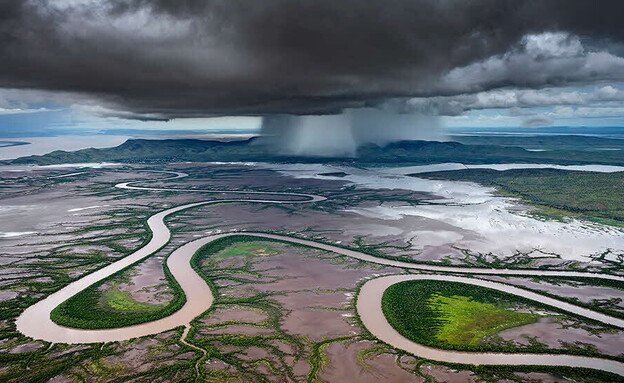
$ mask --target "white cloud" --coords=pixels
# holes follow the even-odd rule
[[[423,98],[412,98],[394,103],[400,103],[404,109],[450,116],[457,116],[469,110],[496,109],[523,108],[562,106],[595,107],[618,107],[624,103],[624,91],[611,85],[585,88],[548,88],[539,90],[527,89],[510,89],[494,90],[456,96]]]
[[[594,99],[597,101],[624,101],[624,91],[617,89],[612,86],[605,86],[596,90],[594,93]]]
[[[54,111],[53,109],[43,108],[28,109],[14,108],[0,108],[0,115],[19,114],[24,114],[37,113]]]
[[[446,74],[438,85],[443,91],[452,92],[473,93],[502,86],[533,87],[542,87],[546,85],[566,85],[592,83],[599,81],[624,81],[624,58],[617,56],[605,51],[588,51],[582,45],[578,37],[561,32],[559,33],[545,33],[525,36],[521,41],[519,47],[504,54],[491,57],[485,60],[462,67],[453,69]]]
[[[544,113],[544,115],[553,118],[561,119],[568,118],[594,118],[617,117],[624,116],[624,106],[618,107],[577,107],[579,108],[561,106],[553,108],[553,111]]]
[[[545,33],[528,35],[523,38],[521,43],[524,47],[527,54],[535,59],[555,58],[578,57],[584,53],[584,49],[578,37],[561,32],[547,32]]]

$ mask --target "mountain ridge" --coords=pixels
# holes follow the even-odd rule
[[[130,139],[115,147],[98,149],[90,148],[71,152],[58,150],[44,155],[27,156],[4,162],[6,164],[30,164],[47,165],[51,164],[112,161],[129,163],[138,162],[174,162],[178,161],[207,162],[221,161],[226,162],[241,161],[264,162],[306,162],[329,163],[378,164],[421,164],[447,162],[460,162],[469,164],[511,162],[530,163],[593,164],[624,165],[624,152],[601,152],[558,150],[536,152],[514,146],[470,145],[457,142],[427,141],[398,141],[386,145],[366,144],[357,148],[357,157],[329,157],[295,156],[276,152],[275,148],[265,145],[255,137],[247,140],[233,141],[225,141],[190,139],[166,139],[162,140],[144,139]]]

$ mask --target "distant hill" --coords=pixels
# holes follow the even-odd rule
[[[294,157],[281,154],[253,139],[227,142],[190,139],[151,140],[143,139],[131,139],[116,147],[100,149],[84,149],[73,152],[55,151],[45,155],[23,157],[4,163],[19,164],[49,164],[111,161],[131,163],[189,161],[196,162],[231,161],[280,162],[307,162],[373,164],[419,164],[449,162],[460,162],[469,164],[518,162],[522,163],[601,164],[624,165],[624,152],[614,151],[597,152],[583,151],[546,151],[542,152],[528,151],[519,147],[487,145],[468,145],[456,142],[416,141],[402,141],[382,146],[371,144],[360,146],[357,151],[357,158],[335,157]]]
[[[536,135],[532,136],[520,135],[464,135],[460,136],[452,136],[453,140],[462,143],[469,145],[516,146],[528,149],[555,150],[588,150],[592,151],[609,150],[624,150],[624,139],[621,139],[583,135]]]

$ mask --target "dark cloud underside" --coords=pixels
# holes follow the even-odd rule
[[[464,93],[466,89],[447,84],[439,86],[440,77],[450,71],[515,49],[524,35],[549,31],[564,31],[607,46],[624,43],[624,29],[621,25],[624,1],[529,0],[392,0],[378,1],[356,0],[220,0],[216,1],[194,0],[25,0],[21,1],[1,0],[0,8],[0,86],[78,92],[102,99],[128,111],[167,117],[238,113],[305,112],[329,111],[405,95],[431,96]],[[504,87],[508,78],[522,85],[520,76],[504,76],[487,86]],[[526,84],[535,87],[541,84],[539,79]]]

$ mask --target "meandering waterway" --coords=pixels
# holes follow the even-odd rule
[[[116,188],[153,191],[228,193],[251,195],[284,196],[290,199],[231,199],[209,200],[181,205],[161,211],[148,218],[147,223],[152,236],[148,243],[128,256],[77,280],[26,309],[16,320],[17,329],[25,335],[37,339],[55,343],[90,343],[120,341],[163,332],[181,326],[188,327],[190,322],[209,308],[215,300],[210,287],[190,266],[191,257],[203,246],[220,238],[235,235],[248,235],[280,240],[326,250],[364,261],[407,269],[427,271],[431,274],[398,274],[369,280],[361,287],[357,300],[357,311],[364,325],[373,335],[392,346],[425,358],[446,362],[470,364],[503,365],[552,365],[600,369],[624,376],[624,363],[608,359],[558,354],[482,353],[449,351],[423,346],[404,337],[391,327],[383,314],[381,307],[383,292],[390,286],[401,281],[421,279],[452,281],[477,285],[513,294],[609,325],[624,328],[624,320],[506,284],[464,276],[450,275],[446,273],[502,275],[519,275],[585,277],[624,281],[624,277],[615,275],[569,271],[504,269],[441,266],[414,263],[378,257],[326,243],[274,234],[255,232],[226,233],[207,236],[187,243],[173,251],[167,259],[167,265],[173,277],[180,285],[186,296],[186,303],[177,312],[158,320],[120,328],[94,330],[70,328],[58,325],[50,319],[50,312],[60,304],[86,288],[152,255],[169,242],[171,233],[164,221],[166,217],[184,210],[216,203],[231,202],[286,204],[319,202],[326,198],[318,195],[296,193],[160,188],[135,186],[133,181],[116,184]],[[174,174],[169,179],[186,177],[186,173],[164,172]]]

